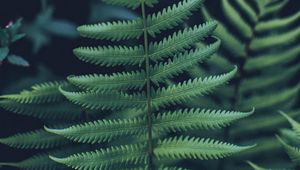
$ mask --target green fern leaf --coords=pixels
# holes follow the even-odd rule
[[[249,106],[255,106],[256,109],[263,109],[268,108],[272,106],[275,106],[279,104],[295,98],[299,90],[300,86],[297,86],[292,88],[280,91],[276,93],[263,95],[251,97],[252,98],[244,99],[239,105],[241,109],[249,109]],[[265,102],[260,102],[263,101]]]
[[[145,98],[143,94],[128,95],[128,94],[121,93],[119,94],[115,92],[110,93],[106,93],[82,92],[70,92],[66,91],[61,88],[59,89],[61,93],[72,102],[81,106],[88,109],[97,110],[101,109],[102,110],[107,109],[111,109],[113,110],[132,107],[139,108],[144,108],[146,104],[146,102]]]
[[[191,16],[193,11],[197,10],[201,5],[203,0],[182,0],[184,1],[180,1],[177,5],[175,4],[171,7],[166,8],[156,14],[148,15],[147,18],[147,30],[150,35],[154,37],[155,37],[156,34],[161,33],[162,30],[170,29],[176,26],[181,23],[185,20],[189,18],[189,16]]]
[[[217,27],[217,23],[213,21],[212,22],[208,22],[202,25],[196,26],[192,28],[187,28],[182,31],[180,31],[166,38],[159,42],[150,43],[149,48],[149,54],[150,52],[149,58],[154,61],[158,61],[164,58],[175,54],[183,51],[187,48],[192,47],[190,46],[197,42],[201,40],[208,35]]]
[[[236,67],[230,72],[222,75],[216,76],[207,77],[203,79],[201,78],[197,78],[193,80],[186,81],[177,85],[173,85],[166,88],[162,88],[156,91],[152,101],[155,108],[157,108],[169,105],[173,105],[177,103],[183,103],[192,98],[193,97],[200,96],[206,94],[215,89],[219,86],[222,85],[232,79],[237,71],[237,67]]]
[[[290,49],[284,50],[283,50],[275,54],[262,54],[258,56],[252,58],[247,61],[244,68],[245,68],[246,71],[250,71],[259,70],[265,69],[269,67],[287,63],[295,59],[300,53],[300,46],[296,45],[298,46],[292,47],[288,48]]]
[[[125,46],[108,46],[106,47],[93,47],[95,48],[87,47],[81,47],[74,49],[74,53],[80,60],[93,64],[103,66],[116,66],[133,65],[137,65],[143,62],[144,56],[144,50],[142,46],[127,47]]]
[[[254,51],[265,50],[263,49],[271,48],[275,48],[279,46],[283,46],[292,44],[294,42],[299,38],[300,34],[300,28],[298,27],[297,27],[292,30],[290,30],[280,34],[267,36],[266,37],[256,38],[252,41],[249,48]]]
[[[62,137],[45,131],[46,130],[40,129],[42,130],[37,130],[29,132],[17,134],[6,138],[0,138],[0,143],[3,144],[7,145],[11,147],[23,149],[45,149],[52,148],[64,145],[68,143],[68,142],[69,141]]]
[[[61,101],[63,98],[63,96],[59,93],[58,88],[60,86],[65,86],[68,84],[65,82],[49,82],[47,83],[46,83],[35,85],[31,87],[32,89],[31,91],[25,90],[27,91],[23,91],[19,94],[7,95],[0,96],[0,99],[7,99],[15,101],[19,103],[33,103],[37,104],[50,102],[54,102]]]
[[[90,91],[98,92],[110,90],[120,90],[137,89],[141,89],[145,84],[145,79],[144,81],[145,74],[144,70],[141,72],[129,72],[115,73],[111,75],[101,75],[92,74],[94,75],[74,76],[69,76],[68,79],[70,83],[75,85],[83,89]]]
[[[284,29],[288,26],[292,25],[294,23],[298,20],[299,20],[300,16],[300,12],[298,12],[294,14],[285,18],[283,18],[271,20],[266,21],[258,23],[258,24],[255,28],[255,29],[258,33],[265,32],[273,30],[277,30]]]
[[[224,127],[237,120],[243,118],[247,117],[254,113],[254,108],[252,111],[248,112],[224,111],[218,110],[192,109],[186,109],[184,110],[180,110],[172,112],[171,111],[163,113],[158,114],[153,120],[153,130],[157,132],[169,132],[173,131],[175,132],[180,131],[184,131],[202,129],[218,129]]]
[[[248,2],[248,1],[241,0],[237,0],[236,2],[243,12],[252,23],[256,23],[258,21],[258,17],[255,11]],[[226,3],[230,3],[228,2],[224,2],[224,6],[225,4]]]
[[[270,87],[275,84],[279,84],[283,82],[286,82],[296,74],[300,69],[300,64],[295,66],[294,66],[287,69],[283,72],[282,71],[278,72],[272,72],[273,77],[268,74],[258,77],[248,78],[250,79],[245,79],[242,83],[241,88],[241,92],[249,92],[266,88]]]
[[[280,114],[286,118],[292,127],[294,132],[296,133],[299,138],[300,138],[300,124],[288,115],[285,113],[281,111],[280,110]]]
[[[73,120],[81,116],[82,112],[80,108],[75,105],[74,105],[69,102],[65,101],[57,103],[53,103],[35,104],[21,104],[11,100],[1,100],[0,103],[0,107],[4,108],[6,110],[23,115],[35,117],[43,120],[47,120],[51,119],[52,120],[58,120],[56,119],[63,120]],[[54,104],[57,107],[53,107]]]
[[[249,161],[246,162],[255,170],[273,170],[271,169],[266,169],[259,166]]]
[[[262,4],[258,5],[260,6],[261,13],[260,15],[262,18],[275,13],[281,10],[289,1],[290,0],[283,0],[272,4],[272,1],[268,1],[262,2]],[[261,2],[257,1],[257,3],[261,3]]]
[[[153,118],[153,130],[160,133],[162,132],[179,131],[185,131],[189,129],[198,129],[202,128],[207,129],[214,129],[223,127],[229,124],[234,121],[248,116],[253,114],[254,110],[245,113],[241,112],[213,110],[208,110],[193,109],[189,110],[181,110],[174,112],[168,112],[159,114]],[[79,125],[72,126],[68,128],[64,129],[55,129],[45,128],[48,132],[63,136],[67,138],[76,142],[85,143],[89,143],[93,144],[111,140],[121,136],[136,135],[142,134],[146,132],[146,118],[137,117],[137,118],[128,119],[104,120],[100,120]]]
[[[289,156],[292,160],[292,161],[296,163],[300,163],[300,148],[296,147],[294,147],[288,144],[282,139],[278,136],[276,136],[279,141],[283,146],[287,152]]]
[[[139,0],[129,0],[131,1],[125,0],[101,0],[104,2],[108,4],[115,5],[123,6],[126,7],[130,8],[135,9],[141,6],[141,1]],[[153,5],[158,3],[160,1],[156,0],[147,0],[143,1],[147,6],[152,7],[153,7]]]
[[[185,137],[181,137],[177,138],[171,138],[159,141],[158,146],[154,151],[155,156],[159,159],[167,158],[168,159],[199,159],[203,160],[223,158],[245,150],[252,148],[254,146],[245,146],[243,147],[239,146],[235,146],[235,145],[217,141],[210,139],[205,139]]]
[[[46,131],[55,134],[63,136],[67,138],[76,142],[85,143],[91,143],[91,144],[104,142],[109,141],[116,138],[116,137],[132,135],[138,135],[146,132],[146,123],[145,125],[146,119],[144,118],[133,118],[132,119],[128,119],[106,120],[100,120],[79,125],[72,126],[68,128],[64,129],[52,129],[45,127]]]
[[[214,32],[214,35],[218,37],[222,40],[222,47],[226,48],[230,53],[236,56],[244,56],[246,47],[245,46],[236,36],[229,32],[229,31],[225,25],[220,21],[218,21],[218,26]],[[212,20],[213,17],[210,14],[203,6],[201,9],[202,13],[207,21]]]
[[[193,50],[183,53],[180,54],[175,56],[172,61],[170,60],[169,62],[157,64],[151,68],[151,80],[155,83],[162,82],[166,80],[168,78],[172,78],[177,75],[181,73],[185,70],[194,65],[198,62],[202,62],[203,61],[209,57],[217,51],[220,45],[220,40],[219,40],[213,44],[206,47],[207,48]]]
[[[147,156],[146,151],[143,150],[144,146],[140,145],[125,145],[123,146],[113,147],[105,149],[95,150],[97,151],[76,154],[65,158],[58,158],[51,156],[50,157],[53,161],[66,165],[74,169],[83,170],[89,170],[100,169],[98,170],[110,169],[110,165],[111,166],[119,164],[126,164],[130,163],[134,164],[141,163],[145,163],[147,158]]]
[[[20,162],[12,163],[0,163],[0,167],[3,166],[15,167],[20,169],[31,170],[59,170],[66,169],[67,167],[61,164],[55,162],[49,158],[49,154],[57,156],[63,156],[76,153],[77,152],[82,152],[87,149],[86,147],[78,146],[76,147],[64,147],[62,150],[62,148],[52,151],[45,153],[38,154],[31,157]]]
[[[251,37],[253,33],[251,28],[241,17],[234,7],[230,4],[228,0],[222,0],[222,7],[224,12],[223,12],[227,18],[228,22],[229,20],[233,26],[234,27],[235,27],[244,38],[248,38],[249,39]]]
[[[63,169],[64,167],[64,166],[53,161],[49,159],[49,158],[48,154],[39,154],[23,161],[15,163],[1,163],[0,161],[0,167],[3,166],[15,167],[15,168],[27,170],[52,170]]]
[[[143,27],[142,29],[143,24],[141,19],[135,19],[137,20],[126,21],[122,21],[114,22],[110,23],[110,22],[91,25],[85,25],[78,27],[78,30],[81,36],[89,38],[98,39],[105,39],[114,41],[125,40],[136,38],[139,38],[143,33]]]

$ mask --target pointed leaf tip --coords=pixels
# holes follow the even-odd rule
[[[45,126],[44,127],[45,131],[47,131],[47,132],[59,135],[60,133],[59,134],[60,130],[59,129],[55,129],[49,128]]]
[[[49,155],[49,159],[53,160],[55,162],[59,163],[64,164],[65,160],[65,158],[59,158]]]

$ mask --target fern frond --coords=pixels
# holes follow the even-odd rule
[[[186,109],[180,110],[171,112],[171,111],[163,113],[158,114],[157,116],[153,118],[153,130],[159,132],[183,131],[203,129],[218,129],[226,126],[239,119],[247,117],[254,113],[254,108],[251,112],[247,112],[227,111],[217,110],[193,109]]]
[[[139,0],[129,0],[131,1],[125,0],[101,0],[104,2],[108,4],[121,6],[126,7],[133,9],[135,9],[139,7],[140,7],[141,3],[141,1]],[[150,7],[154,7],[152,6],[156,4],[160,1],[156,0],[144,0],[145,4]]]
[[[215,89],[219,86],[226,83],[227,82],[231,79],[233,78],[237,71],[237,67],[235,67],[231,72],[224,74],[216,76],[212,76],[204,78],[205,79],[199,78],[197,78],[193,80],[185,81],[176,85],[168,86],[170,87],[158,89],[152,99],[154,107],[158,108],[162,106],[173,105],[177,103],[183,103],[189,100],[193,97],[200,96],[208,93]]]
[[[275,84],[279,84],[282,82],[287,82],[287,80],[293,77],[300,69],[300,64],[297,65],[292,67],[291,67],[282,72],[281,71],[276,74],[272,73],[273,75],[274,76],[270,76],[269,74],[258,77],[248,78],[250,79],[245,79],[242,83],[241,88],[241,92],[248,92],[257,90],[269,87]]]
[[[243,100],[239,105],[241,109],[249,109],[249,106],[255,106],[256,109],[264,109],[273,106],[275,106],[283,102],[285,102],[294,98],[297,94],[299,90],[300,86],[297,86],[295,87],[277,92],[277,93],[261,95],[259,96],[254,96],[250,98],[246,99]],[[265,102],[260,102],[263,101]]]
[[[283,46],[291,44],[297,40],[299,40],[298,39],[300,35],[300,28],[298,27],[297,27],[292,30],[286,31],[286,32],[275,35],[270,35],[265,37],[255,38],[251,43],[249,48],[254,51],[264,50],[265,49],[271,48],[275,48],[279,46]]]
[[[199,159],[203,160],[214,159],[218,159],[226,157],[243,151],[251,148],[254,146],[243,146],[243,147],[210,139],[197,138],[185,137],[180,137],[176,138],[171,138],[158,141],[158,147],[154,151],[155,156],[159,159],[165,158],[172,159]]]
[[[248,164],[255,170],[273,170],[271,169],[266,169],[259,166],[249,161],[247,161],[247,165]],[[274,168],[274,170],[275,170],[275,169]]]
[[[6,95],[0,96],[0,99],[7,99],[15,101],[22,104],[24,103],[25,104],[31,103],[38,104],[50,102],[55,102],[63,100],[63,96],[59,93],[58,88],[60,86],[65,86],[68,84],[65,82],[46,82],[48,83],[39,84],[32,86],[30,92],[29,90],[25,90],[23,91],[19,94]]]
[[[24,133],[20,133],[6,138],[0,138],[0,143],[3,144],[7,145],[11,147],[23,149],[45,149],[52,148],[64,145],[68,143],[69,143],[69,141],[62,137],[58,135],[52,134],[42,129],[41,130],[37,130],[29,132]]]
[[[155,66],[151,67],[151,80],[155,83],[162,82],[166,80],[168,78],[172,78],[177,75],[181,73],[185,70],[194,65],[198,62],[202,62],[216,52],[220,46],[220,41],[218,38],[218,41],[206,47],[207,48],[193,50],[177,55],[171,60],[165,63],[156,64]]]
[[[132,39],[135,38],[139,38],[143,33],[143,27],[142,29],[143,24],[142,20],[139,18],[135,20],[126,21],[110,22],[97,24],[89,25],[85,25],[78,27],[77,31],[78,30],[81,36],[89,38],[98,39],[103,39],[115,41]]]
[[[40,154],[38,155],[37,155],[27,159],[20,162],[12,163],[1,163],[0,161],[0,167],[2,166],[6,166],[13,167],[26,170],[54,170],[66,168],[64,166],[53,161],[49,159],[49,158],[48,154]]]
[[[76,104],[88,109],[97,110],[102,109],[100,110],[110,109],[114,110],[119,109],[131,107],[132,108],[144,108],[146,104],[144,94],[138,94],[130,95],[122,93],[113,92],[109,93],[104,92],[100,93],[90,92],[70,92],[60,88],[61,93],[68,99],[75,104]]]
[[[213,110],[189,109],[172,112],[168,112],[159,114],[153,117],[153,130],[159,132],[181,131],[185,131],[189,129],[214,129],[223,127],[229,124],[234,121],[248,116],[254,113],[254,109],[250,112],[241,112],[229,111]],[[79,125],[72,126],[68,128],[64,129],[55,129],[45,128],[48,132],[63,136],[71,140],[82,143],[89,143],[93,144],[112,140],[119,136],[138,135],[146,132],[146,118],[137,117],[137,118],[126,119],[104,120],[100,120]]]
[[[83,124],[72,126],[68,128],[62,129],[52,129],[45,127],[45,130],[51,133],[66,137],[67,138],[76,142],[83,143],[89,143],[93,144],[98,143],[109,141],[118,137],[123,136],[134,135],[138,135],[146,132],[146,123],[145,125],[146,119],[139,117],[137,118],[126,119],[104,120],[100,120]]]
[[[148,32],[151,36],[155,37],[155,35],[159,33],[163,30],[170,29],[176,26],[181,23],[192,15],[192,12],[198,9],[201,5],[203,0],[182,0],[184,1],[180,1],[177,5],[175,4],[171,7],[166,8],[156,14],[148,15],[147,18],[147,28]]]
[[[251,28],[249,24],[245,22],[245,21],[237,11],[229,2],[228,0],[223,0],[220,2],[222,2],[221,6],[222,6],[224,12],[223,12],[227,18],[227,20],[231,22],[232,26],[235,27],[244,38],[248,38],[249,39],[252,35],[253,33]]]
[[[268,1],[262,2],[263,4],[259,6],[263,6],[262,5],[264,6],[260,8],[261,12],[260,16],[263,18],[263,17],[267,17],[267,16],[277,12],[281,10],[289,1],[290,0],[284,0],[280,1],[276,3],[271,4],[272,2],[273,1]],[[256,2],[260,3],[259,1]]]
[[[144,58],[144,48],[141,46],[128,47],[124,46],[108,46],[106,47],[80,47],[73,50],[74,54],[82,61],[97,65],[110,67],[108,66],[116,66],[133,65],[137,65],[143,62]]]
[[[282,139],[278,136],[276,136],[278,140],[283,146],[287,152],[289,156],[292,160],[293,162],[300,163],[300,148],[296,147],[294,147],[288,144]]]
[[[236,56],[245,56],[245,51],[246,47],[241,41],[237,39],[237,37],[232,34],[224,24],[220,21],[218,21],[218,27],[215,29],[214,34],[215,36],[219,37],[222,41],[222,47],[226,48],[230,53]],[[202,7],[201,10],[206,20],[213,20],[211,19],[215,17],[212,17],[210,14],[206,9],[207,8]]]
[[[120,90],[137,89],[141,89],[145,84],[145,73],[146,72],[143,71],[139,72],[130,72],[114,73],[111,75],[106,75],[108,74],[102,75],[103,74],[97,75],[98,74],[79,76],[70,76],[68,77],[68,81],[78,87],[89,91],[100,92],[110,90]]]
[[[245,64],[245,70],[250,71],[258,70],[262,69],[266,69],[268,67],[274,66],[287,63],[295,59],[300,53],[300,46],[296,45],[298,46],[288,48],[287,50],[280,50],[282,51],[275,53],[277,54],[263,54],[256,57],[250,58]]]
[[[58,158],[51,156],[49,157],[54,161],[60,163],[72,168],[80,170],[89,170],[100,169],[98,170],[110,169],[109,167],[113,165],[122,164],[130,164],[145,163],[147,158],[147,155],[143,145],[122,145],[124,146],[112,147],[110,148],[97,150],[92,152],[88,152],[76,154],[70,156],[65,158]]]
[[[265,32],[273,30],[277,30],[284,29],[290,25],[294,23],[298,20],[299,20],[300,16],[300,12],[298,12],[294,14],[285,18],[283,18],[271,20],[266,21],[258,23],[258,24],[255,28],[256,31],[260,33],[263,32]]]
[[[204,25],[195,26],[192,28],[187,28],[182,31],[173,34],[159,42],[150,43],[149,48],[149,54],[150,52],[149,58],[154,61],[158,61],[169,56],[171,56],[179,52],[181,52],[187,48],[191,47],[196,42],[201,40],[205,37],[212,33],[217,26],[217,23],[213,21],[202,24]]]
[[[63,149],[61,148],[45,153],[38,154],[24,160],[20,162],[12,163],[0,163],[0,168],[2,164],[2,166],[6,166],[15,167],[20,169],[31,170],[59,170],[66,169],[67,167],[61,164],[59,164],[55,162],[49,158],[49,154],[57,156],[64,156],[76,153],[85,151],[87,148],[88,147],[81,146],[73,147],[75,146],[72,147],[64,147]]]
[[[18,114],[35,117],[40,119],[63,120],[67,119],[68,120],[73,120],[81,116],[82,114],[81,108],[67,101],[56,103],[33,104],[21,104],[11,100],[1,100],[0,103],[0,107],[4,108],[4,109]],[[57,107],[53,107],[54,104]]]
[[[300,139],[300,123],[299,123],[292,118],[288,115],[285,113],[281,111],[278,112],[282,115],[282,116],[286,118],[292,127],[293,130]]]
[[[243,12],[252,23],[256,23],[258,21],[258,17],[255,11],[248,2],[249,1],[240,0],[236,0],[236,2]],[[230,2],[226,2],[224,3],[228,3]]]

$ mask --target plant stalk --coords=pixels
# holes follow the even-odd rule
[[[150,64],[149,51],[148,38],[147,23],[146,18],[145,1],[143,0],[141,3],[142,17],[143,21],[143,25],[144,43],[144,55],[145,59],[146,75],[146,85],[147,105],[147,121],[148,141],[148,169],[150,170],[154,170],[153,155],[153,150],[152,131],[152,106],[151,89],[150,70]]]

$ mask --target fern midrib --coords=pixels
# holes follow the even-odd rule
[[[131,29],[126,29],[126,32],[133,32],[139,34],[141,34],[142,33],[143,29],[144,28],[129,28]],[[100,31],[106,33],[113,32],[117,32],[124,31],[124,28],[119,28],[121,29],[111,29],[104,31]],[[136,22],[137,23],[141,23],[141,19],[139,18],[135,20],[133,20],[135,21],[131,23],[132,25],[129,26],[135,25],[133,24],[132,23]],[[141,33],[137,33],[137,32],[141,32]]]
[[[120,54],[115,54],[111,55],[105,54],[106,52],[101,53],[99,54],[104,54],[106,55],[102,57],[97,56],[99,55],[97,54],[92,54],[93,57],[100,58],[110,58],[115,59],[113,58],[118,58],[123,59],[121,58],[126,58],[124,55],[124,53]],[[138,54],[136,55],[131,55],[130,58],[137,58],[141,59],[144,57]]]
[[[141,80],[137,78],[136,80],[131,80],[127,81],[129,80],[117,80],[119,81],[113,80],[115,81],[107,80],[101,81],[101,82],[100,86],[109,85],[124,84],[128,84],[128,82],[130,81],[131,84],[140,83],[144,83],[145,81],[146,80]],[[89,87],[89,85],[82,85],[82,87]],[[93,85],[99,85],[98,81],[97,83],[93,83]]]
[[[182,153],[179,151],[187,151],[187,150],[191,153],[207,155],[208,154],[213,154],[217,155],[230,154],[230,153],[227,149],[229,148],[226,148],[231,146],[229,145],[225,145],[221,147],[219,146],[214,146],[217,142],[213,143],[204,143],[200,146],[196,144],[192,143],[186,143],[188,144],[182,143],[168,144],[164,144],[168,146],[161,145],[163,146],[164,150],[170,150],[174,149],[176,153],[177,152]],[[183,147],[179,147],[180,145],[185,146]],[[199,150],[200,148],[201,152],[200,154]],[[221,143],[224,144],[226,143]]]
[[[118,134],[122,134],[122,133],[126,134],[131,133],[137,131],[143,131],[143,128],[141,127],[145,126],[140,124],[139,123],[131,125],[132,124],[127,124],[123,123],[125,124],[121,124],[117,125],[120,127],[113,127],[107,128],[101,127],[103,128],[97,128],[97,130],[102,130],[100,131],[92,131],[89,129],[82,130],[78,132],[72,132],[67,134],[74,135],[84,135],[88,136],[90,134],[101,134],[105,135],[106,134],[107,136],[114,132],[118,132]],[[74,138],[72,137],[71,137],[69,138]],[[127,132],[124,132],[125,131]]]
[[[203,84],[198,85],[188,84],[186,86],[192,85],[190,87],[181,89],[182,90],[176,90],[176,98],[179,99],[183,96],[187,95],[187,91],[188,92],[192,90],[195,89],[196,86],[202,86]],[[159,96],[157,96],[152,100],[159,101],[160,101],[164,99],[169,99],[175,96],[173,95],[175,94],[171,93],[167,94],[169,95],[164,94]],[[211,86],[207,86],[201,89],[204,91],[200,94],[196,96],[200,96],[203,92],[205,92],[207,91],[202,89],[213,89],[211,88],[215,86],[213,85],[209,85]],[[167,88],[166,90],[168,90]]]
[[[183,61],[186,63],[179,62],[177,62],[181,60],[180,59],[176,59],[174,60],[170,63],[168,63],[169,65],[164,65],[158,66],[156,70],[154,69],[153,68],[154,73],[151,76],[152,79],[156,77],[160,77],[160,75],[165,75],[165,73],[169,73],[176,69],[176,70],[180,70],[180,72],[182,68],[186,68],[191,67],[192,64],[191,64],[194,60],[198,60],[193,58],[192,59],[184,58],[189,61]],[[170,64],[172,66],[169,66]],[[169,67],[166,67],[167,66]],[[162,68],[164,69],[161,69]]]
[[[191,115],[186,115],[191,117],[187,117],[181,118],[179,121],[178,117],[171,118],[168,120],[159,121],[155,123],[154,122],[154,127],[157,126],[157,128],[162,127],[167,127],[165,128],[173,127],[172,125],[175,123],[181,125],[181,126],[184,125],[186,126],[193,125],[193,127],[213,127],[222,126],[230,123],[223,123],[226,122],[228,120],[234,120],[230,117],[223,116],[223,119],[220,118],[220,120],[212,120],[212,119],[208,117],[206,118],[201,115],[197,115],[198,119],[195,119],[195,114],[189,114]],[[199,121],[200,119],[201,117],[201,121]],[[195,124],[198,123],[200,124]],[[200,122],[202,123],[199,123]]]
[[[172,43],[172,46],[167,46],[169,47],[165,48],[162,46],[164,48],[160,48],[160,50],[154,50],[156,51],[152,53],[151,52],[150,57],[157,56],[160,54],[166,52],[164,51],[169,51],[175,47],[173,46],[177,46],[181,44],[185,44],[184,46],[187,47],[185,46],[189,46],[191,45],[187,44],[186,45],[186,41],[194,37],[194,35],[189,35],[191,36],[185,36],[183,39],[183,40]],[[153,47],[159,47],[159,46],[164,40],[161,40],[163,41],[156,43],[158,44],[153,43]],[[165,40],[169,40],[169,39],[165,39]],[[174,40],[172,39],[170,39],[170,40]],[[178,34],[177,35],[178,37]]]
[[[141,6],[143,23],[144,37],[144,49],[146,73],[146,79],[147,83],[146,87],[147,103],[147,120],[148,140],[148,169],[151,170],[155,170],[155,167],[153,161],[153,157],[154,153],[153,149],[152,132],[152,107],[151,88],[151,82],[150,75],[151,77],[150,68],[150,59],[149,52],[148,35],[147,20],[146,15],[145,4],[145,0],[141,0]]]

